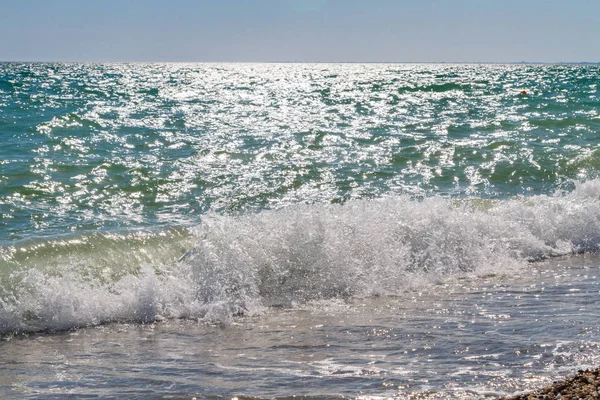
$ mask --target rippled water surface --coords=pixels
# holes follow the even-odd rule
[[[198,215],[207,210],[242,210],[279,207],[299,202],[327,202],[395,193],[465,195],[496,197],[553,192],[565,178],[585,177],[598,170],[597,135],[599,127],[599,66],[521,65],[239,64],[25,64],[0,64],[0,118],[2,174],[0,185],[0,211],[3,237],[12,241],[38,234],[113,227],[132,227],[197,222]]]
[[[0,398],[104,397],[109,398],[333,397],[457,399],[490,398],[529,389],[589,366],[597,366],[600,356],[597,301],[600,239],[600,68],[596,65],[274,64],[90,64],[0,63]]]

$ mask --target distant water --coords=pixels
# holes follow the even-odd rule
[[[218,396],[281,397],[291,396],[388,398],[490,398],[527,389],[600,362],[599,296],[600,200],[600,65],[266,64],[132,64],[0,63],[0,338],[0,397],[50,398],[64,396],[214,398]]]

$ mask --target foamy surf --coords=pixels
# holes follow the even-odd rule
[[[600,179],[578,184],[572,192],[495,201],[474,199],[461,201],[438,197],[415,200],[405,196],[349,201],[342,205],[301,205],[242,215],[205,214],[196,228],[185,234],[159,234],[144,240],[118,235],[77,245],[71,250],[34,257],[39,247],[3,249],[4,269],[0,289],[0,333],[62,330],[115,322],[146,322],[178,318],[224,323],[239,315],[258,315],[269,307],[296,307],[312,302],[395,295],[460,278],[507,274],[527,270],[529,262],[555,256],[597,250],[600,242]],[[191,242],[194,246],[178,261],[179,256]],[[121,255],[107,249],[122,248]]]

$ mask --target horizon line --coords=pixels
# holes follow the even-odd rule
[[[98,60],[94,61],[54,60],[0,60],[0,63],[73,63],[88,64],[95,63],[120,63],[125,64],[129,63],[133,64],[137,63],[141,64],[145,63],[150,64],[152,63],[157,64],[183,64],[204,63],[208,64],[212,63],[253,64],[600,64],[600,61],[301,61],[297,60],[291,61],[280,61],[276,60],[266,61],[227,61],[223,60],[203,61],[180,61],[176,60],[170,61],[127,61],[123,60],[117,61],[102,61]]]

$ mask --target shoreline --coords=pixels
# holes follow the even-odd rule
[[[569,376],[562,380],[554,382],[550,385],[545,386],[539,389],[520,394],[502,397],[501,400],[525,400],[548,399],[546,400],[559,399],[563,400],[572,399],[591,400],[600,398],[600,367],[593,369],[579,370],[577,374]]]

